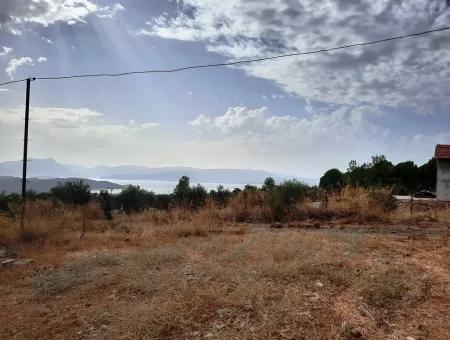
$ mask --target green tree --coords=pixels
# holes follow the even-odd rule
[[[205,203],[208,196],[208,194],[205,188],[199,184],[190,189],[189,203],[190,207],[194,209],[198,209],[204,206]]]
[[[106,190],[101,190],[98,196],[100,204],[101,209],[103,214],[106,219],[111,220],[112,218],[112,195]]]
[[[258,190],[257,186],[253,185],[247,185],[249,184],[245,185],[244,190],[246,192],[256,192]]]
[[[157,209],[164,210],[168,210],[171,202],[171,195],[165,194],[158,194],[160,195],[155,195],[155,198],[153,207]]]
[[[174,190],[173,195],[174,200],[178,205],[182,206],[187,207],[189,203],[191,192],[190,183],[190,179],[186,176],[182,176]]]
[[[388,161],[384,155],[379,156],[377,155],[372,157],[372,162],[371,166],[368,171],[368,184],[371,186],[387,186],[392,185],[394,181],[392,177],[393,164],[389,161]]]
[[[294,179],[286,181],[275,187],[270,196],[271,200],[270,205],[271,210],[273,219],[280,220],[284,218],[298,202],[306,198],[309,189],[307,185],[298,181]]]
[[[344,177],[341,171],[335,168],[327,171],[325,173],[321,178],[320,181],[319,186],[324,189],[329,190],[337,190],[341,189],[344,184]]]
[[[59,184],[51,189],[51,193],[53,197],[60,201],[64,203],[70,204],[83,205],[87,204],[91,198],[91,194],[89,185],[85,183],[81,180],[77,181],[70,181],[63,183],[57,183]]]
[[[272,177],[268,177],[264,180],[263,189],[263,190],[268,191],[272,191],[275,187],[275,181]]]
[[[417,191],[419,186],[419,169],[415,163],[411,161],[399,163],[393,167],[392,172],[392,176],[395,183],[395,193],[400,194],[411,194]]]
[[[351,160],[348,165],[347,172],[351,172],[357,168],[358,166],[357,162],[355,161],[357,160]]]
[[[225,207],[227,204],[229,199],[231,198],[232,194],[228,189],[224,189],[223,185],[219,185],[216,192],[216,190],[211,190],[210,195],[213,200],[221,207]]]
[[[428,190],[433,191],[436,189],[436,185],[437,167],[436,159],[434,157],[431,159],[426,163],[419,167],[419,180],[420,184],[418,188],[420,190]]]
[[[120,192],[117,196],[117,200],[120,206],[121,210],[125,211],[129,215],[134,212],[140,212],[144,210],[147,206],[146,201],[147,192],[143,189],[138,186],[129,185]]]

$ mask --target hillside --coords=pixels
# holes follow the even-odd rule
[[[123,186],[107,181],[97,181],[88,179],[78,178],[70,177],[72,178],[53,178],[45,179],[33,178],[29,178],[27,184],[27,190],[31,190],[38,193],[49,192],[51,188],[55,186],[59,183],[63,183],[69,181],[83,180],[85,182],[90,186],[91,190],[112,189],[121,189]],[[17,193],[21,193],[21,178],[17,177],[7,176],[0,176],[0,192],[5,192],[6,194]]]

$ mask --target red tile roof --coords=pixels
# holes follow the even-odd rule
[[[450,159],[450,145],[448,145],[438,144],[437,146],[436,144],[435,154],[435,158],[438,159]]]

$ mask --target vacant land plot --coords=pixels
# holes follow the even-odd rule
[[[298,223],[282,225],[234,224],[215,226],[196,223],[155,224],[129,219],[113,230],[89,232],[81,240],[78,234],[68,232],[38,243],[12,245],[3,249],[15,258],[33,258],[33,264],[3,267],[0,272],[0,293],[2,297],[0,312],[0,339],[201,339],[310,339],[351,338],[390,339],[448,339],[450,332],[450,263],[449,230],[446,225],[432,227],[434,231],[428,235],[426,227],[401,227],[329,225]]]

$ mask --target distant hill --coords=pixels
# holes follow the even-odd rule
[[[28,171],[29,176],[41,178],[70,177],[95,178],[95,179],[146,180],[176,181],[184,175],[190,177],[191,181],[195,183],[213,183],[256,184],[262,183],[266,177],[273,177],[276,181],[280,181],[293,178],[293,176],[258,170],[246,169],[202,169],[187,167],[165,167],[155,168],[143,166],[126,165],[120,166],[101,166],[89,167],[60,163],[50,158],[48,159],[34,159],[29,162]],[[20,176],[22,163],[21,161],[12,161],[0,163],[0,176]],[[318,184],[316,179],[296,178],[299,180],[311,184]]]
[[[49,192],[51,188],[55,186],[59,183],[64,183],[70,181],[82,180],[90,186],[91,190],[114,189],[120,189],[123,187],[117,184],[106,181],[97,181],[88,179],[76,178],[53,178],[49,179],[29,178],[27,182],[27,190],[31,190],[38,193]],[[5,176],[0,176],[0,192],[5,192],[6,194],[17,193],[21,193],[21,178],[17,177]]]

